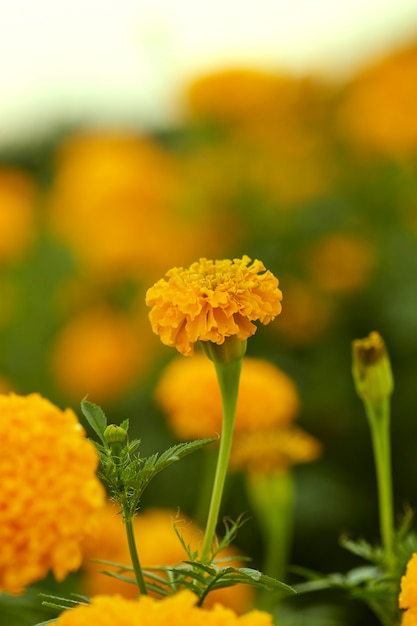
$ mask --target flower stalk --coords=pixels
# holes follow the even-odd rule
[[[203,350],[214,364],[222,398],[223,412],[222,430],[215,474],[201,555],[201,561],[208,561],[211,553],[222,500],[232,444],[240,378],[243,356],[246,349],[246,341],[242,342],[235,337],[230,337],[225,340],[224,344],[219,345],[208,342],[202,343]]]
[[[390,398],[394,385],[390,362],[382,337],[376,332],[371,332],[367,338],[353,341],[353,364],[352,371],[356,389],[359,396],[363,401],[370,429],[375,463],[379,505],[380,528],[382,544],[384,549],[386,567],[389,573],[393,572],[395,565],[393,496],[392,479],[390,429]]]
[[[128,515],[130,516],[125,516],[124,521],[129,551],[136,580],[141,594],[147,595],[147,589],[139,559],[134,533],[133,520],[132,516]]]

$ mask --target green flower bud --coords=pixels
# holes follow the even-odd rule
[[[361,399],[366,402],[377,402],[383,399],[387,399],[393,392],[394,384],[390,361],[383,338],[377,332],[373,331],[366,338],[354,340],[352,346],[353,365],[352,370],[356,390]]]
[[[123,428],[114,424],[109,424],[105,429],[103,434],[106,441],[109,445],[123,443],[126,439],[127,435],[127,431]]]

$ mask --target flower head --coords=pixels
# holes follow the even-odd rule
[[[80,543],[93,529],[97,511],[104,503],[104,491],[95,473],[98,462],[98,455],[93,445],[86,439],[85,434],[74,413],[69,409],[62,411],[38,394],[24,396],[10,395],[0,395],[0,439],[1,443],[0,470],[2,485],[0,494],[0,589],[9,593],[19,593],[28,585],[45,577],[50,569],[58,580],[62,580],[68,573],[80,567],[82,558]]]
[[[417,626],[417,553],[414,553],[408,562],[405,574],[401,579],[401,590],[399,596],[399,607],[406,610],[402,618],[402,626]]]
[[[165,345],[176,347],[178,351],[185,355],[193,354],[194,344],[198,341],[209,341],[219,345],[223,344],[227,337],[235,336],[243,341],[256,332],[255,320],[268,325],[281,311],[282,293],[278,287],[278,279],[258,260],[252,261],[245,255],[240,259],[211,261],[203,257],[188,268],[174,268],[168,271],[165,278],[161,279],[148,290],[146,296],[146,304],[152,308],[149,315],[154,334],[158,334]]]
[[[156,388],[156,399],[165,412],[170,426],[177,437],[184,440],[195,438],[211,437],[216,433],[220,433],[222,428],[222,402],[215,371],[209,360],[202,355],[196,354],[191,360],[178,357],[172,360],[164,370]],[[299,395],[295,384],[291,378],[270,361],[245,356],[242,366],[234,432],[236,436],[242,432],[252,433],[262,429],[289,424],[297,415],[300,405]]]
[[[171,626],[215,626],[272,626],[272,616],[265,612],[255,610],[242,616],[238,616],[230,609],[226,608],[219,604],[212,609],[196,608],[196,597],[191,591],[185,590],[159,601],[147,596],[142,596],[137,600],[128,600],[118,596],[101,596],[95,597],[90,605],[81,605],[63,612],[57,620],[57,626],[89,626],[93,624],[97,626],[136,626],[141,623],[150,626],[160,626],[165,623]]]

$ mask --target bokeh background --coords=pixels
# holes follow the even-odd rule
[[[78,413],[83,396],[101,405],[112,422],[130,418],[133,433],[142,439],[145,454],[176,442],[153,392],[164,367],[176,354],[151,333],[144,301],[145,291],[171,267],[187,265],[200,257],[231,258],[246,255],[260,259],[279,277],[284,296],[282,316],[250,340],[247,354],[272,361],[296,382],[302,404],[297,423],[323,443],[323,455],[314,463],[295,467],[296,507],[290,563],[325,572],[342,571],[361,563],[338,546],[342,532],[379,541],[374,469],[368,427],[351,378],[351,341],[377,329],[387,341],[395,378],[392,427],[395,504],[399,516],[406,506],[416,507],[417,401],[415,391],[417,346],[417,9],[414,2],[372,2],[342,7],[339,2],[304,2],[210,3],[210,9],[184,3],[96,2],[44,2],[16,2],[8,7],[0,25],[1,91],[0,111],[0,388],[25,394],[36,390],[61,406],[71,406]],[[191,517],[199,485],[188,478],[201,472],[202,457],[197,454],[161,475],[144,499],[143,506],[179,507]],[[322,625],[373,624],[373,617],[360,605],[331,593],[300,599],[300,618],[323,605]],[[20,599],[2,598],[0,612],[15,626],[29,626],[37,621],[37,587]],[[241,528],[236,544],[260,567],[263,547],[254,519]],[[251,509],[239,476],[234,476],[224,507],[233,516]],[[45,589],[58,589],[50,579]]]

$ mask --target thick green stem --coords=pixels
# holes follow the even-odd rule
[[[221,438],[213,487],[203,543],[201,557],[201,561],[207,561],[211,552],[216,530],[228,466],[233,437],[234,425],[238,395],[239,382],[242,363],[242,359],[240,358],[227,363],[214,362],[222,398],[223,410],[223,420]]]
[[[380,528],[382,542],[385,553],[386,564],[389,572],[392,572],[395,564],[394,543],[393,491],[392,484],[391,452],[390,435],[390,405],[388,399],[383,399],[378,402],[365,402],[365,406],[370,426],[375,462],[379,504]]]
[[[147,595],[147,590],[140,563],[137,550],[136,543],[134,535],[133,522],[133,518],[130,516],[126,516],[124,521],[125,525],[128,544],[130,554],[133,568],[138,586],[141,593]]]

